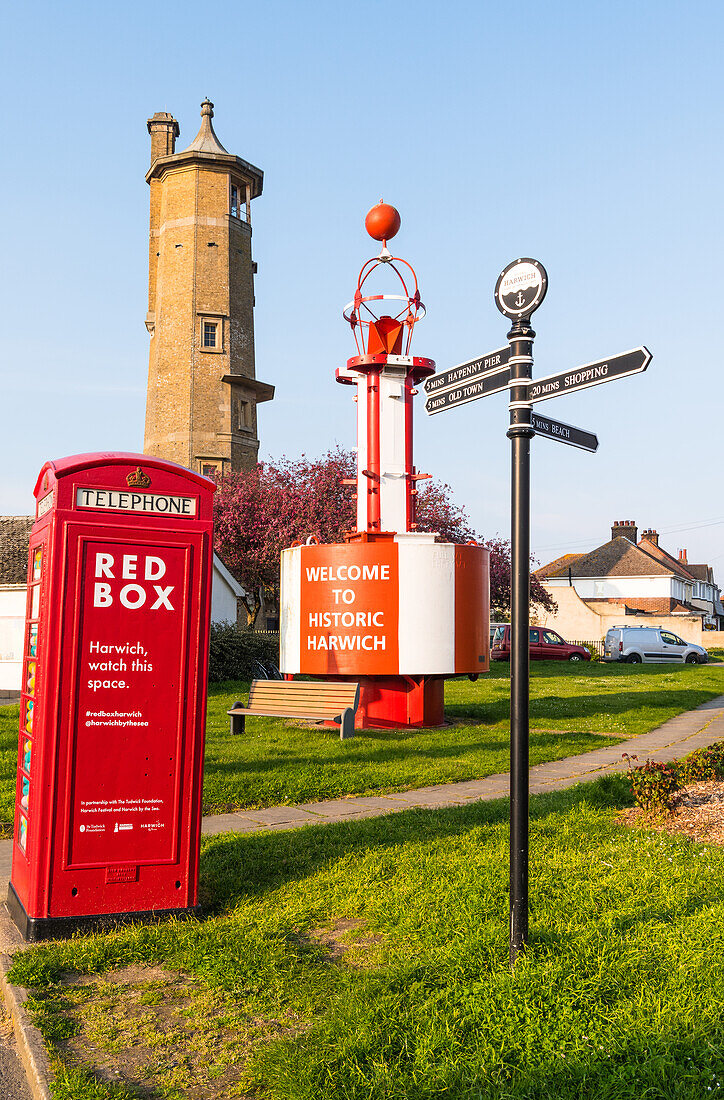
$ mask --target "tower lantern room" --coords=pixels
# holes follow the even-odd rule
[[[201,105],[201,126],[191,145],[177,153],[175,148],[180,126],[169,112],[157,112],[147,123],[151,141],[151,164],[146,176],[150,189],[149,295],[146,324],[151,340],[150,346],[144,453],[174,461],[200,473],[213,474],[248,468],[256,464],[258,448],[257,405],[274,397],[274,386],[256,380],[254,342],[254,264],[251,248],[251,202],[262,193],[263,171],[223,148],[213,128],[214,106],[207,98]]]

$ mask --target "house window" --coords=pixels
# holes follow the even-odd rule
[[[202,338],[203,347],[213,349],[217,348],[217,332],[218,326],[216,322],[203,321],[203,340]]]
[[[239,196],[238,186],[231,184],[231,214],[235,217],[240,217]]]
[[[215,477],[218,472],[218,468],[216,464],[208,463],[202,463],[202,475],[209,477]]]

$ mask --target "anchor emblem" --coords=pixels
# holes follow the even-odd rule
[[[518,295],[515,301],[515,305],[520,308],[526,303],[526,299],[522,291],[519,291]]]

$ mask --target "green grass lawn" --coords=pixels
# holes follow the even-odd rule
[[[509,665],[495,662],[490,672],[473,684],[465,678],[446,683],[446,714],[452,725],[428,731],[366,730],[342,743],[335,731],[268,718],[248,719],[245,735],[231,738],[226,712],[234,700],[243,697],[249,685],[241,683],[213,684],[209,694],[204,789],[204,813],[328,799],[377,791],[386,792],[475,778],[509,770]],[[578,665],[544,662],[531,665],[531,765],[600,748],[602,735],[622,739],[648,731],[670,718],[724,692],[724,666]],[[0,708],[0,830],[7,836],[12,827],[18,716],[17,706]]]
[[[724,851],[677,837],[627,828],[616,821],[616,808],[629,802],[624,777],[608,777],[594,784],[531,799],[531,947],[510,975],[507,938],[507,804],[502,801],[434,811],[411,811],[370,820],[262,834],[214,836],[203,841],[202,887],[211,915],[205,920],[126,929],[33,948],[16,957],[10,978],[34,991],[30,1004],[45,1035],[55,1044],[57,1100],[135,1100],[142,1097],[207,1100],[254,1096],[268,1100],[566,1100],[694,1100],[719,1093],[724,1077]]]

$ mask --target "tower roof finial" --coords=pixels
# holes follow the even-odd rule
[[[222,146],[215,133],[212,123],[214,104],[206,97],[201,105],[201,126],[194,140],[185,151],[193,151],[207,153],[228,155],[228,151]]]

